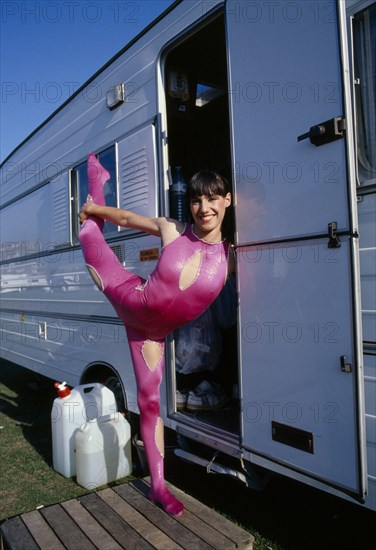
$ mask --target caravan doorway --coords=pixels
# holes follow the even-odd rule
[[[224,15],[220,13],[193,32],[170,47],[164,58],[164,75],[167,121],[168,164],[173,178],[178,166],[187,182],[199,170],[210,169],[224,176],[229,182],[232,190],[231,158],[226,45]],[[206,424],[232,434],[240,434],[239,421],[236,293],[236,284],[234,280],[228,285],[233,298],[232,307],[224,306],[222,315],[206,315],[182,331],[177,331],[174,336],[173,370],[172,393],[176,395],[174,411],[184,420]],[[199,400],[197,409],[190,403],[189,392],[202,388],[202,381],[208,381],[219,389],[218,406],[205,405],[205,398],[201,401],[208,410],[201,409]],[[189,373],[183,366],[187,352],[195,356],[193,363],[195,370]],[[234,243],[234,231],[233,214],[231,209],[229,226],[226,230],[226,237]],[[198,365],[201,351],[202,364]],[[221,326],[218,334],[218,321]]]

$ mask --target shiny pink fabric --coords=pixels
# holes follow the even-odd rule
[[[177,328],[197,317],[215,300],[225,283],[227,272],[227,243],[209,244],[202,241],[194,235],[192,228],[188,225],[182,234],[163,248],[156,268],[146,281],[123,268],[111,250],[104,251],[102,247],[107,246],[104,239],[94,244],[92,230],[83,227],[80,237],[81,243],[84,232],[90,232],[91,252],[89,247],[87,263],[96,269],[102,280],[105,294],[126,326],[138,331],[144,338],[161,339]],[[182,291],[179,287],[179,278],[183,267],[198,251],[201,255],[201,264],[196,278],[192,284]]]
[[[163,248],[156,268],[146,281],[125,269],[119,262],[102,235],[103,221],[93,217],[85,221],[81,229],[79,237],[87,266],[93,267],[101,279],[104,293],[124,323],[127,333],[137,383],[138,401],[140,412],[140,427],[148,461],[151,478],[151,487],[150,498],[162,504],[166,511],[174,515],[181,515],[184,506],[168,491],[164,481],[163,456],[156,444],[156,429],[160,413],[159,387],[162,379],[164,359],[164,337],[179,327],[197,317],[214,301],[224,286],[227,274],[229,244],[225,242],[211,244],[198,239],[194,234],[191,226],[187,225],[183,233]],[[108,173],[100,164],[91,152],[88,159],[89,192],[95,204],[104,205],[103,185],[110,178]],[[197,252],[201,254],[201,261],[197,273],[184,289],[178,288],[182,269]],[[151,369],[146,363],[143,351],[145,342],[154,341],[160,346],[160,360],[156,368]]]

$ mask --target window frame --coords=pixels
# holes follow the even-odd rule
[[[77,243],[80,225],[79,220],[79,212],[82,205],[85,201],[88,193],[87,168],[87,159],[71,168],[71,204],[72,234],[73,242]],[[118,157],[116,143],[107,147],[96,154],[97,158],[109,172],[111,176],[110,180],[105,185],[105,190],[106,206],[119,207],[118,169]],[[104,238],[110,238],[118,235],[119,231],[119,227],[110,222],[105,222],[103,229]],[[113,161],[111,167],[108,160],[104,160],[105,156],[113,154]],[[80,183],[80,177],[83,177],[83,181]],[[112,199],[108,200],[112,195]]]

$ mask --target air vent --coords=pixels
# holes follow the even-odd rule
[[[155,126],[150,124],[122,140],[118,145],[119,181],[119,207],[128,210],[143,216],[154,217],[158,216],[157,201],[157,194],[159,187],[156,177],[156,159],[157,157],[155,139]],[[125,227],[121,227],[120,231],[130,231]]]
[[[148,204],[148,185],[147,152],[145,146],[121,159],[121,191],[122,195],[121,199],[123,203],[127,205],[127,208],[133,211],[141,206]]]
[[[123,264],[125,260],[124,249],[123,244],[119,243],[115,243],[117,244],[111,244],[110,247],[112,251],[113,251],[119,261],[119,262]]]

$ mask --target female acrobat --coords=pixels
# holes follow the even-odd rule
[[[183,504],[174,497],[167,488],[164,478],[164,447],[163,424],[160,414],[160,402],[159,391],[162,378],[164,359],[164,338],[171,332],[201,315],[213,302],[224,286],[227,276],[234,269],[230,243],[222,239],[222,223],[231,199],[225,180],[214,172],[202,171],[193,177],[188,188],[188,198],[194,224],[189,225],[167,217],[149,218],[121,209],[105,206],[103,187],[110,176],[92,152],[88,159],[89,196],[80,213],[81,228],[79,237],[87,267],[94,281],[106,296],[125,325],[137,383],[137,397],[140,414],[140,428],[148,462],[151,479],[150,499],[159,503],[170,515],[179,516],[183,511]],[[119,262],[101,234],[105,219],[117,225],[138,229],[161,238],[162,249],[159,261],[155,269],[146,280],[126,270]]]

